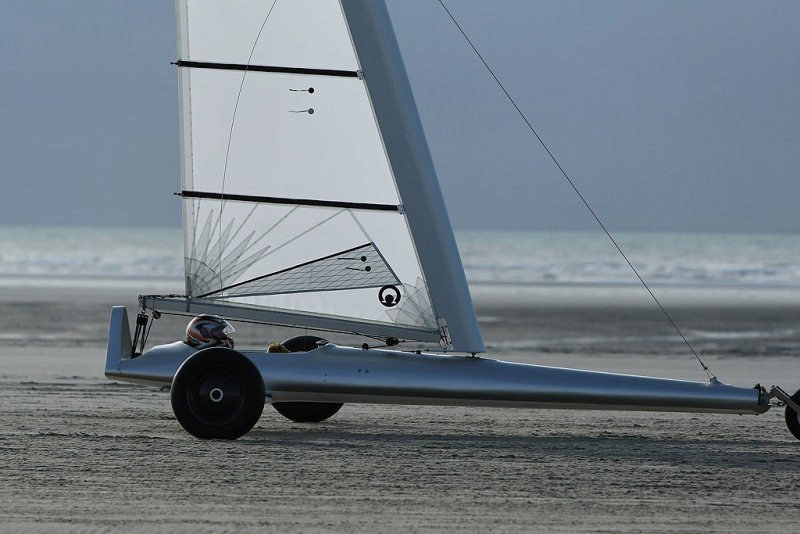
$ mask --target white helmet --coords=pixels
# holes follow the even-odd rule
[[[194,318],[187,324],[185,343],[190,346],[199,349],[216,346],[224,346],[232,349],[234,346],[234,340],[228,336],[235,331],[233,326],[226,320],[216,315],[203,314]]]

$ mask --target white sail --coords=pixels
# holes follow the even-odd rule
[[[374,108],[369,72],[363,72],[342,4],[335,0],[240,0],[234,1],[178,0],[184,222],[187,294],[196,308],[202,302],[222,303],[230,310],[269,310],[271,322],[285,311],[287,324],[307,324],[408,339],[441,340],[442,346],[475,352],[483,350],[469,296],[464,320],[436,301],[430,288],[431,266],[442,262],[425,258],[414,234],[413,211],[423,209],[421,201],[405,207],[401,179],[394,171],[379,115]],[[470,324],[469,343],[458,342],[450,322]],[[429,228],[430,233],[452,233],[448,221],[446,228]],[[442,202],[424,209],[445,209]]]

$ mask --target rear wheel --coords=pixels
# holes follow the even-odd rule
[[[320,422],[329,418],[339,411],[343,404],[339,403],[297,402],[276,402],[271,404],[278,413],[291,420],[297,422]],[[281,344],[290,352],[306,352],[314,349],[318,347],[320,343],[324,344],[327,341],[317,336],[296,336],[285,341]]]
[[[256,423],[262,414],[265,400],[265,388],[261,373],[249,359],[240,353],[226,348],[216,347],[199,351],[186,360],[177,371],[171,387],[171,402],[176,419],[190,434],[202,439],[236,439],[247,433]]]
[[[800,415],[793,409],[787,405],[785,409],[785,418],[787,426],[790,431],[796,438],[800,440]],[[800,390],[798,390],[791,398],[796,404],[800,404]]]

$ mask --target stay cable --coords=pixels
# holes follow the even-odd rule
[[[668,321],[697,360],[711,381],[715,378],[683,333],[640,274],[628,258],[595,211],[573,181],[566,172],[509,93],[450,11],[445,4],[443,0],[439,0],[439,2],[459,31],[480,60],[519,115],[544,149],[573,190],[641,283]]]

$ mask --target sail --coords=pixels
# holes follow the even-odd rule
[[[364,73],[342,4],[335,0],[232,1],[178,0],[182,168],[186,293],[194,308],[213,302],[232,314],[244,310],[264,310],[272,321],[426,341],[439,340],[443,347],[475,352],[483,350],[469,296],[464,283],[469,310],[445,314],[431,287],[431,278],[453,278],[436,272],[439,256],[453,253],[438,246],[435,254],[421,252],[420,241],[431,241],[415,232],[414,211],[445,208],[408,200],[394,169],[381,120],[374,107],[369,72]],[[467,344],[458,342],[450,324],[471,323]],[[423,229],[435,243],[442,228]],[[449,221],[443,231],[453,240]]]

